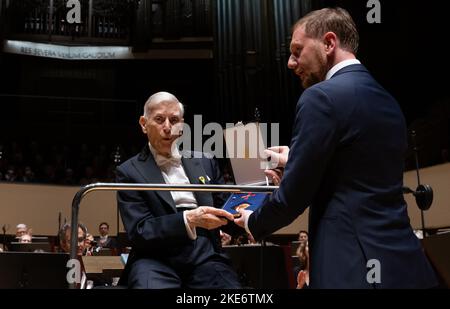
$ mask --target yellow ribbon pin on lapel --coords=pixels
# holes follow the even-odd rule
[[[199,179],[199,181],[203,184],[207,183],[206,182],[205,177],[204,176],[200,176]]]

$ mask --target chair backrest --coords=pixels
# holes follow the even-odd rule
[[[94,249],[93,254],[95,256],[112,256],[114,255],[112,249],[110,248],[101,248],[99,251],[95,251]]]

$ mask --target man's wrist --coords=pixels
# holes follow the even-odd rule
[[[252,234],[250,230],[249,231],[248,223],[249,217],[250,217],[252,213],[249,214],[244,216],[244,221],[245,225],[244,226],[247,233]]]
[[[188,218],[188,211],[184,211],[183,214],[183,218],[187,233],[190,239],[194,240],[197,238],[196,229],[196,228],[190,225]]]

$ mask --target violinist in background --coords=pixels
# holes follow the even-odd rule
[[[94,254],[94,252],[98,252],[101,248],[97,246],[97,242],[94,239],[93,235],[89,233],[87,233],[84,242],[84,247],[85,247],[83,256],[84,255],[87,256],[93,256]]]
[[[71,233],[71,225],[70,223],[66,223],[62,228],[59,233],[60,245],[61,251],[66,253],[70,253]],[[78,226],[78,242],[77,240],[78,246],[77,254],[80,258],[82,256],[85,250],[85,242],[87,231],[87,229],[83,224],[79,223]]]
[[[309,286],[309,250],[307,242],[301,242],[297,250],[297,255],[300,262],[299,270],[297,276],[297,289],[302,289]]]
[[[84,267],[83,261],[81,257],[85,253],[86,247],[86,243],[87,229],[85,225],[79,222],[78,226],[77,253],[77,257],[81,264],[81,282],[77,284],[77,288],[84,289],[91,288],[90,283],[88,285],[86,273]],[[60,246],[61,251],[66,253],[70,253],[71,249],[71,224],[66,222],[59,232]]]

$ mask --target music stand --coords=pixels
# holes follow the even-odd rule
[[[70,255],[63,253],[39,253],[17,252],[0,253],[0,289],[64,289],[68,288],[68,283],[66,277],[68,270],[66,265]]]
[[[32,242],[38,242],[42,243],[45,242],[49,242],[49,237],[45,236],[32,236]]]
[[[94,250],[93,252],[93,256],[113,256],[113,253],[111,248],[102,248],[98,251]]]
[[[86,274],[88,279],[92,280],[96,283],[102,285],[106,284],[111,285],[114,277],[120,277],[124,267],[120,256],[83,256],[82,259]]]
[[[9,251],[16,252],[37,252],[35,251],[42,252],[51,252],[52,250],[50,243],[46,242],[40,242],[42,243],[36,242],[27,243],[11,242],[9,247]]]

